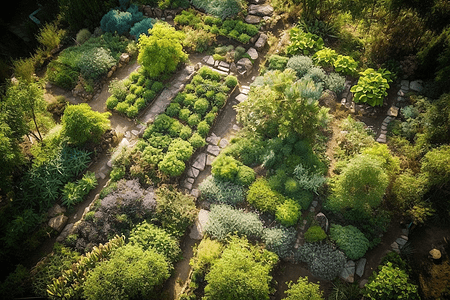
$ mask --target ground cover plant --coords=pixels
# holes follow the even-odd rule
[[[111,95],[106,101],[106,105],[109,110],[115,111],[130,118],[134,118],[149,104],[154,100],[164,87],[164,84],[157,80],[153,80],[143,68],[141,68],[137,71],[131,73],[129,77],[120,81],[116,80],[111,81],[109,87],[109,91]]]

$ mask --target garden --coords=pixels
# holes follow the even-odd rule
[[[0,109],[0,196],[1,260],[0,294],[3,299],[38,297],[53,299],[390,299],[444,299],[450,295],[449,262],[450,170],[450,97],[448,93],[449,27],[450,9],[440,0],[424,5],[402,1],[346,1],[278,0],[256,1],[234,0],[107,0],[60,0],[52,20],[36,28],[36,51],[28,57],[12,60],[13,75],[4,79]],[[252,71],[244,73],[232,69],[243,58],[250,60]],[[180,83],[175,80],[185,66],[192,66],[192,72]],[[146,124],[141,118],[156,106],[160,112]],[[196,168],[200,157],[205,158],[202,167]],[[264,34],[264,45],[255,46]],[[124,130],[120,124],[133,124]]]

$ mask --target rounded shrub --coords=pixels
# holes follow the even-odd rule
[[[178,154],[175,152],[168,152],[164,157],[162,161],[159,162],[158,167],[162,172],[172,177],[180,176],[184,172],[185,168],[185,164],[182,160],[178,159]]]
[[[129,118],[133,118],[136,117],[139,111],[137,107],[134,105],[132,105],[128,107],[126,113]]]
[[[289,59],[287,63],[286,67],[294,70],[299,78],[303,77],[313,66],[313,62],[312,59],[307,56],[299,55],[301,56],[294,56]]]
[[[277,206],[276,209],[275,214],[276,220],[285,226],[291,226],[295,225],[298,221],[301,214],[301,206],[295,200],[291,199],[286,199],[282,204]]]
[[[351,225],[344,226],[333,224],[330,229],[330,238],[335,241],[338,247],[346,254],[349,259],[356,260],[364,256],[369,247],[369,241],[359,229]]]
[[[191,114],[187,120],[187,122],[190,127],[194,127],[198,125],[200,123],[201,119],[201,117],[197,114],[192,114],[192,116]]]
[[[204,115],[208,109],[209,108],[209,104],[208,100],[204,98],[199,98],[194,104],[194,111],[198,113],[200,115]]]
[[[256,177],[255,173],[253,169],[247,166],[243,165],[242,165],[238,167],[238,172],[236,175],[235,181],[236,183],[244,186],[248,186],[254,182]]]
[[[184,140],[188,140],[191,137],[192,133],[192,129],[188,126],[183,126],[180,131],[179,133],[179,137]]]
[[[205,146],[206,144],[205,138],[201,136],[198,132],[194,132],[190,138],[189,137],[189,142],[193,147],[195,149]]]
[[[205,121],[201,121],[197,126],[197,130],[200,135],[204,137],[206,137],[208,134],[210,130],[210,125]]]
[[[225,79],[225,85],[226,85],[230,88],[234,88],[238,83],[238,81],[236,77],[232,75],[228,75]]]
[[[119,101],[115,96],[111,96],[107,98],[106,105],[109,110],[113,110],[117,105],[119,102]]]
[[[119,102],[116,106],[115,108],[117,112],[124,114],[126,114],[127,111],[130,106],[127,102]]]
[[[180,105],[181,104],[172,102],[166,109],[165,113],[169,116],[171,117],[175,117],[178,116],[179,112],[181,108],[180,109]]]
[[[307,231],[305,232],[304,237],[306,241],[310,243],[315,242],[317,242],[325,239],[327,236],[325,232],[320,226],[316,225],[309,227]]]
[[[227,99],[226,95],[222,93],[217,93],[214,98],[214,105],[218,107],[218,108],[222,108],[225,104]]]
[[[182,121],[187,122],[189,118],[190,114],[191,116],[191,111],[187,108],[182,108],[184,109],[180,109],[178,114],[178,118]]]
[[[237,160],[230,156],[224,155],[219,155],[213,162],[211,172],[216,178],[226,181],[234,182],[237,175],[239,171],[240,164]]]

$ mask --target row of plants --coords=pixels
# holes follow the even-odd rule
[[[228,37],[243,44],[247,44],[253,36],[255,36],[258,32],[258,27],[254,25],[245,23],[241,20],[237,20],[229,19],[225,20],[212,16],[202,14],[192,9],[183,11],[173,19],[176,25],[186,32],[186,37],[185,44],[196,52],[204,52],[212,43],[217,35]]]
[[[353,76],[357,76],[358,63],[351,56],[341,55],[331,48],[325,47],[323,39],[319,36],[313,33],[303,31],[298,25],[289,31],[290,41],[285,50],[287,55],[293,57],[299,54],[310,55],[313,62],[318,66],[333,70],[338,73],[345,75]],[[372,68],[368,68],[359,73],[359,78],[357,84],[352,87],[351,91],[354,95],[353,101],[356,103],[365,103],[371,106],[382,106],[384,99],[387,95],[387,91],[390,87],[389,83],[392,82],[395,76],[389,71],[383,68],[376,70]],[[288,64],[288,57],[273,55],[269,59],[269,68],[276,69],[281,69]]]
[[[106,107],[110,110],[115,111],[130,118],[135,118],[148,104],[152,102],[164,87],[164,84],[158,81],[152,79],[146,74],[145,69],[142,68],[130,74],[129,77],[123,80],[112,80],[109,85],[109,92],[111,95],[106,102]]]
[[[137,144],[133,154],[135,158],[134,163],[140,166],[140,170],[153,169],[151,173],[160,172],[167,177],[178,177],[185,171],[186,163],[191,157],[195,150],[205,145],[205,139],[209,132],[219,111],[226,104],[228,92],[237,85],[237,79],[233,76],[225,77],[207,67],[202,67],[192,79],[190,83],[186,84],[185,89],[177,95],[163,113],[157,116],[152,124],[145,129],[142,140]],[[119,159],[114,168],[122,170],[124,175],[127,167],[131,173],[133,168],[129,163],[121,164]],[[156,181],[158,176],[151,177]]]

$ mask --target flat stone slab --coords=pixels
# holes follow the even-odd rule
[[[213,66],[215,61],[214,60],[212,56],[210,55],[206,56],[205,56],[202,61],[206,64]]]
[[[220,67],[223,67],[229,69],[230,65],[230,64],[224,61],[220,61],[219,64]]]
[[[59,215],[55,217],[54,217],[49,220],[48,225],[49,226],[59,232],[61,232],[66,224],[68,220],[68,217],[64,215]]]
[[[235,97],[236,100],[241,103],[242,102],[248,99],[248,96],[242,93]]]
[[[213,161],[214,161],[215,157],[215,156],[208,154],[207,157],[206,164],[207,166],[211,166]]]
[[[183,188],[188,189],[186,190],[191,190],[193,185],[193,184],[186,180],[185,180],[183,184]]]
[[[212,145],[218,145],[219,141],[220,141],[220,137],[216,136],[213,132],[210,136],[206,138],[206,142]]]
[[[362,277],[364,273],[365,267],[367,260],[366,258],[361,258],[357,263],[356,268],[356,272],[354,273],[360,277]]]
[[[402,248],[407,242],[408,241],[402,238],[398,238],[397,237],[396,242],[399,246],[399,248]]]
[[[393,117],[397,117],[398,115],[399,108],[395,106],[391,106],[393,107],[390,107],[387,113],[387,115]]]
[[[386,134],[380,134],[380,135],[377,140],[377,142],[382,143],[386,143]]]
[[[190,193],[193,197],[198,198],[200,195],[200,191],[197,189],[192,189]]]
[[[213,156],[217,156],[220,152],[220,150],[221,150],[219,146],[209,145],[207,147],[207,153],[213,155]]]
[[[193,167],[201,171],[203,171],[205,169],[206,163],[206,153],[200,153],[195,160],[193,164]]]
[[[188,170],[187,174],[189,178],[190,177],[197,178],[200,172],[201,171],[197,169],[192,167]]]
[[[195,222],[195,223],[191,229],[191,231],[189,235],[190,238],[196,240],[200,240],[203,238],[205,231],[205,227],[209,219],[209,211],[202,209],[201,209]]]
[[[355,262],[350,260],[347,263],[342,270],[340,274],[340,276],[343,280],[347,282],[352,283],[354,282],[355,266]]]
[[[249,14],[245,17],[245,22],[249,24],[256,24],[260,23],[262,18],[258,16]]]
[[[56,238],[56,242],[63,242],[67,236],[71,233],[74,225],[74,223],[70,223],[66,225],[59,236]]]
[[[269,16],[273,14],[274,10],[274,9],[272,6],[268,5],[264,5],[250,4],[248,8],[248,13],[252,15],[255,15],[263,17],[264,16]]]
[[[104,179],[106,178],[106,175],[102,172],[97,172],[96,174],[96,178],[99,179],[99,178]]]
[[[267,34],[261,33],[258,39],[255,43],[255,47],[257,50],[261,50],[266,45],[268,38]]]

